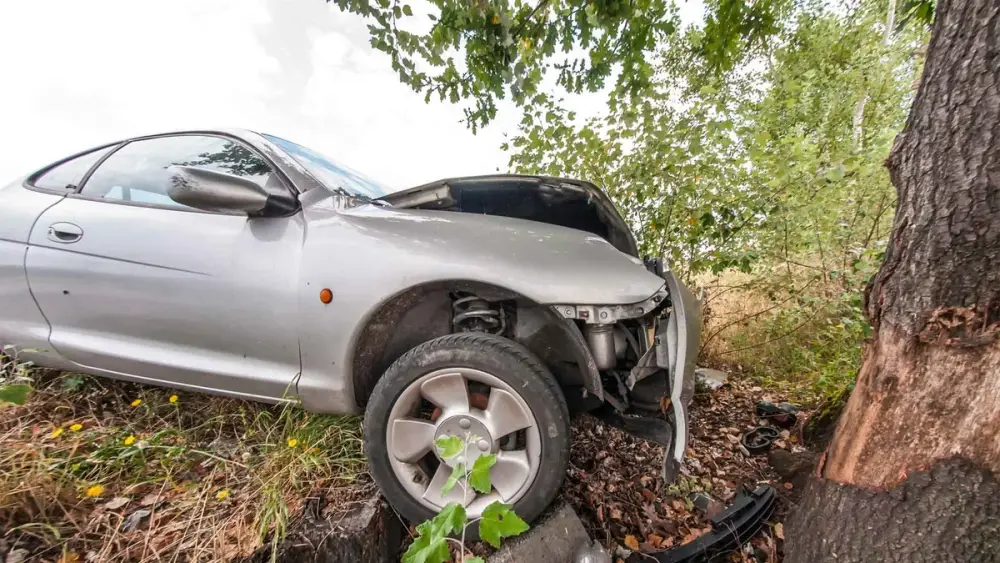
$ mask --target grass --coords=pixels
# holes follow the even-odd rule
[[[721,276],[699,280],[700,285],[707,288],[702,347],[700,360],[703,364],[749,375],[764,387],[777,391],[800,403],[813,406],[838,397],[853,386],[860,363],[862,345],[870,332],[862,314],[860,291],[845,290],[836,280],[800,279],[786,283],[776,283],[772,273],[754,277],[730,272]]]
[[[221,561],[247,555],[265,542],[279,543],[291,519],[309,498],[322,498],[334,505],[350,502],[370,488],[357,418],[310,414],[295,406],[272,406],[81,376],[37,371],[32,374],[34,390],[25,406],[0,406],[0,530],[6,531],[0,538],[10,549],[26,549],[34,561]]]

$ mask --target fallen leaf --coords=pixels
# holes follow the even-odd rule
[[[633,551],[639,551],[639,543],[635,536],[631,535],[626,535],[624,539],[624,544],[625,542],[626,547]]]
[[[642,489],[641,493],[644,498],[648,501],[654,501],[656,497],[655,493],[654,493],[648,489]]]
[[[705,510],[705,517],[709,519],[713,518],[725,510],[725,505],[721,502],[714,500],[712,500],[708,505]]]
[[[648,534],[646,540],[649,545],[656,549],[661,549],[665,538],[655,534]]]
[[[783,529],[783,524],[779,522],[779,523],[775,524],[774,529],[774,533],[777,538],[783,540],[785,539]]]
[[[143,497],[140,501],[140,506],[149,506],[154,504],[158,502],[160,498],[158,494],[154,493],[149,493]]]
[[[110,501],[105,504],[105,508],[112,510],[114,510],[122,507],[129,503],[131,499],[127,497],[115,497]]]
[[[711,530],[711,526],[706,528],[698,529],[691,530],[682,540],[681,545],[685,545],[692,542],[709,531]]]
[[[622,514],[620,510],[616,508],[611,508],[610,511],[610,517],[615,520],[621,520],[622,516]]]
[[[788,482],[787,482],[783,484],[783,487],[787,490],[792,490],[794,486],[793,485],[792,483]]]

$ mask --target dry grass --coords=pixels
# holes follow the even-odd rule
[[[764,385],[800,402],[813,404],[836,395],[853,384],[859,362],[866,325],[855,303],[860,294],[846,292],[843,286],[833,280],[818,279],[798,273],[788,281],[769,273],[755,276],[734,272],[727,272],[720,276],[700,278],[698,285],[705,288],[704,323],[700,360],[703,364],[750,375]]]
[[[36,374],[33,393],[26,405],[0,407],[0,555],[15,549],[26,549],[30,561],[220,561],[246,555],[266,541],[279,541],[290,518],[310,496],[346,503],[368,486],[358,419],[311,414],[293,406],[279,407],[66,374]]]

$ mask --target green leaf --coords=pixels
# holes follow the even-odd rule
[[[470,558],[466,558],[463,563],[485,563],[484,559],[480,557],[476,556]]]
[[[434,531],[444,536],[454,533],[460,532],[464,527],[467,521],[466,511],[462,505],[453,502],[447,504],[430,522],[434,528]]]
[[[490,469],[496,464],[497,458],[495,454],[479,456],[475,461],[472,469],[469,475],[469,483],[475,491],[485,494],[489,493],[492,487],[489,474]]]
[[[516,536],[530,529],[528,524],[514,513],[511,506],[497,501],[487,506],[479,523],[480,536],[495,548],[499,548],[501,538]]]
[[[408,5],[403,5],[402,10],[403,14],[407,16],[412,16],[413,14],[411,7]]]
[[[422,533],[421,528],[430,523],[426,522],[417,527],[419,534],[417,538],[412,542],[402,558],[403,563],[445,563],[450,560],[450,554],[447,547],[447,540],[442,536],[434,536]]]
[[[463,529],[467,519],[464,507],[456,503],[449,503],[432,520],[426,521],[417,526],[417,537],[404,554],[402,558],[403,563],[446,563],[452,559],[447,547],[447,536]]]
[[[436,439],[435,444],[440,454],[444,459],[449,459],[453,458],[461,453],[465,445],[464,441],[460,437],[454,436],[448,436]]]
[[[11,385],[9,386],[0,386],[0,404],[9,403],[19,405],[23,405],[26,401],[28,393],[31,391],[31,387],[27,385]]]
[[[843,166],[839,165],[831,168],[826,172],[825,176],[828,181],[833,182],[837,182],[843,179],[845,175],[845,171]]]
[[[453,467],[452,472],[442,489],[442,495],[446,494],[454,488],[460,478],[464,477],[465,471],[465,467],[463,463],[458,463]]]

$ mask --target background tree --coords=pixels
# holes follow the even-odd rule
[[[868,333],[861,306],[864,285],[875,270],[888,237],[895,195],[883,161],[906,118],[926,36],[923,25],[906,26],[885,42],[885,1],[865,1],[844,8],[810,1],[786,13],[768,51],[745,55],[735,69],[719,73],[699,53],[706,31],[695,27],[667,38],[650,61],[655,71],[651,86],[638,95],[613,92],[607,114],[581,122],[551,99],[525,111],[520,131],[503,147],[511,152],[511,167],[518,172],[583,177],[603,185],[632,224],[643,254],[666,256],[674,269],[708,290],[703,362],[742,365],[749,374],[791,387],[801,401],[815,396],[836,398],[853,383],[860,361],[859,346]]]
[[[327,0],[341,9],[368,18],[372,47],[389,55],[393,69],[402,81],[429,99],[435,95],[452,103],[471,98],[473,106],[465,109],[466,122],[473,130],[490,122],[496,115],[496,100],[509,97],[519,105],[533,105],[546,77],[560,87],[568,92],[597,91],[617,72],[616,87],[635,94],[647,85],[653,71],[646,57],[676,29],[673,3],[667,0],[539,0],[531,5],[520,0],[428,0],[430,29],[413,20],[413,7],[400,0]],[[719,68],[728,68],[743,50],[761,45],[774,32],[773,21],[788,0],[710,0],[709,33],[700,48],[701,54]]]

